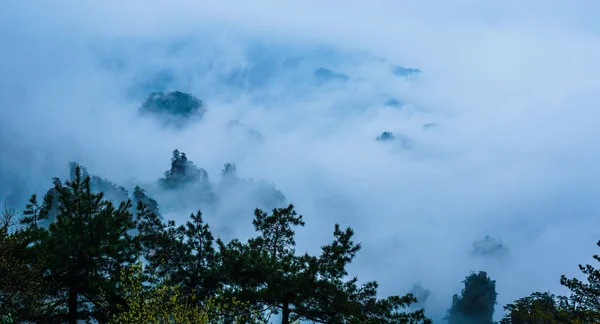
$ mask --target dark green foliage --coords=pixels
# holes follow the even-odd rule
[[[374,282],[368,282],[359,286],[357,277],[345,280],[348,274],[345,268],[353,259],[360,248],[360,244],[355,244],[352,240],[354,233],[352,229],[341,230],[340,226],[336,224],[334,230],[334,240],[329,244],[322,247],[322,253],[318,258],[313,258],[312,265],[309,269],[317,269],[316,275],[313,280],[314,290],[308,292],[308,303],[302,304],[301,308],[304,318],[324,323],[431,323],[425,316],[423,310],[412,312],[406,312],[406,308],[418,301],[411,293],[404,296],[393,296],[383,299],[377,299],[377,292],[378,284]]]
[[[160,254],[167,253],[172,248],[171,243],[173,239],[169,229],[175,226],[174,221],[169,221],[168,224],[164,224],[158,210],[153,210],[145,204],[143,200],[137,200],[137,214],[136,218],[138,239],[140,240],[142,250],[144,254],[144,258],[149,262],[155,266],[160,264],[160,259],[165,258]]]
[[[47,192],[41,205],[37,202],[37,195],[32,195],[29,200],[23,213],[23,216],[20,221],[21,224],[27,224],[29,230],[36,230],[47,222],[51,215],[53,220],[55,218],[58,211],[58,195],[53,187]]]
[[[600,270],[589,264],[587,266],[579,265],[580,270],[587,276],[587,283],[575,278],[569,279],[563,275],[560,280],[561,284],[565,286],[571,290],[571,296],[556,296],[549,293],[534,293],[530,296],[519,299],[503,308],[509,312],[500,323],[504,324],[537,323],[543,324],[564,323],[580,324],[595,323],[600,322]],[[596,261],[600,261],[600,257],[597,255],[592,256]],[[596,244],[600,247],[600,241]]]
[[[77,167],[80,167],[81,177],[84,178],[90,178],[90,187],[93,193],[103,193],[103,199],[110,200],[113,204],[117,205],[122,202],[129,200],[129,195],[127,190],[123,186],[119,186],[106,179],[94,175],[90,175],[86,168],[75,162],[69,162],[69,180],[74,181],[76,177]],[[51,200],[48,202],[52,207],[48,209],[47,214],[48,213],[47,217],[39,224],[46,227],[52,222],[54,222],[58,213],[58,202],[59,192],[54,188],[47,190],[46,197]]]
[[[158,203],[137,186],[132,193],[137,205],[137,218],[132,217],[130,200],[116,206],[91,189],[91,177],[83,177],[83,170],[76,165],[72,179],[64,184],[55,178],[53,190],[39,203],[35,195],[30,199],[21,222],[25,227],[11,244],[1,244],[18,252],[19,257],[0,249],[0,260],[7,259],[19,272],[5,271],[9,279],[19,284],[0,289],[0,300],[11,300],[0,305],[0,311],[11,313],[19,321],[33,315],[33,320],[46,323],[89,321],[104,323],[113,315],[127,308],[123,298],[121,271],[142,256],[147,263],[145,284],[156,285],[158,279],[182,290],[177,292],[190,304],[205,303],[211,296],[227,300],[235,296],[243,302],[232,314],[216,314],[226,320],[232,316],[249,315],[256,311],[281,314],[285,324],[297,319],[325,323],[429,323],[422,310],[411,312],[406,311],[416,300],[412,294],[381,299],[377,297],[377,282],[358,283],[357,278],[349,278],[346,268],[360,249],[360,245],[353,242],[353,230],[335,225],[332,242],[324,246],[320,255],[296,254],[295,228],[304,225],[303,218],[295,212],[293,205],[275,209],[269,214],[259,209],[255,210],[253,225],[258,235],[244,243],[235,239],[226,245],[218,239],[216,247],[210,228],[204,222],[200,210],[184,224],[177,227],[174,221],[164,223],[160,215]],[[185,155],[175,151],[171,173],[176,175],[187,166]],[[237,180],[235,164],[227,164],[222,175]],[[46,226],[41,225],[52,211],[56,217]],[[4,226],[0,226],[0,239],[6,242]]]
[[[292,205],[273,209],[271,214],[255,209],[253,224],[257,235],[245,242],[235,239],[226,244],[214,238],[200,211],[192,215],[184,225],[176,226],[174,221],[163,222],[157,201],[151,198],[139,186],[133,189],[133,199],[137,206],[137,219],[133,217],[126,190],[98,177],[89,177],[85,169],[73,163],[70,181],[64,183],[54,178],[54,186],[39,203],[37,195],[32,195],[20,220],[20,228],[15,222],[16,212],[7,208],[0,216],[0,322],[74,323],[78,320],[104,323],[124,305],[120,271],[142,256],[148,265],[144,284],[153,285],[163,279],[191,304],[205,303],[211,296],[223,301],[235,296],[245,302],[235,309],[236,314],[217,314],[226,321],[233,316],[259,310],[282,314],[282,323],[304,320],[320,323],[382,324],[389,323],[431,323],[420,309],[430,292],[417,285],[408,295],[377,298],[377,282],[360,283],[356,277],[349,277],[346,269],[360,249],[360,244],[353,242],[354,230],[335,225],[332,242],[323,246],[319,255],[296,252],[295,229],[304,226],[304,218],[297,214]],[[600,271],[591,265],[579,265],[587,280],[561,278],[561,283],[571,290],[571,296],[556,296],[549,293],[534,293],[505,306],[506,313],[501,324],[600,323]],[[461,295],[455,295],[448,316],[449,323],[468,324],[492,323],[496,300],[495,283],[484,271],[466,277]],[[195,185],[209,186],[208,176],[205,171],[194,166],[183,153],[174,150],[170,169],[161,181],[164,189],[182,189],[174,195],[184,194]],[[221,185],[228,190],[253,186],[262,192],[268,192],[266,184],[238,178],[236,164],[226,163],[222,172]],[[473,246],[479,255],[494,255],[507,249],[498,241],[487,236]],[[114,193],[111,200],[105,199],[104,190]],[[121,199],[125,201],[118,204],[110,201]],[[596,262],[600,261],[600,256],[594,255]]]
[[[176,149],[173,151],[173,155],[171,161],[171,166],[170,170],[166,171],[163,178],[159,179],[159,185],[164,189],[179,189],[188,185],[197,184],[207,188],[210,186],[209,182],[208,173],[203,169],[199,168],[193,164],[193,162],[188,160],[186,154]]]
[[[10,313],[6,313],[8,314],[4,314],[0,315],[0,323],[3,324],[11,324],[15,323],[15,321],[13,315]]]
[[[589,322],[600,322],[600,269],[595,268],[593,265],[588,264],[586,265],[579,265],[581,272],[586,275],[587,283],[579,280],[576,278],[569,279],[563,275],[560,280],[561,284],[565,286],[571,290],[571,295],[569,296],[569,300],[574,310],[582,314],[582,316]],[[593,258],[598,262],[600,262],[600,256],[594,254]],[[600,247],[600,241],[596,244]]]
[[[103,193],[94,193],[91,188],[91,179],[82,177],[81,169],[78,165],[75,169],[74,179],[63,184],[56,178],[53,185],[58,198],[56,219],[46,228],[37,227],[38,220],[46,218],[52,205],[51,199],[46,199],[41,207],[33,197],[24,214],[28,216],[23,219],[32,263],[41,263],[44,268],[46,293],[55,305],[54,318],[72,323],[93,318],[100,320],[105,319],[116,310],[116,306],[120,301],[117,286],[120,267],[136,260],[138,252],[137,240],[128,233],[136,226],[132,215],[129,211],[130,201],[124,202],[116,206],[111,202],[103,199]]]
[[[202,101],[192,95],[178,91],[164,93],[162,92],[156,92],[152,93],[145,99],[140,108],[140,112],[144,115],[152,115],[158,118],[164,125],[168,126],[183,127],[193,118],[201,118],[206,110]]]
[[[465,287],[462,291],[461,296],[455,295],[453,297],[452,305],[448,312],[448,320],[450,324],[480,324],[493,323],[493,317],[497,294],[495,290],[496,285],[494,280],[492,280],[488,277],[486,272],[481,271],[477,274],[474,273],[466,277],[464,281]]]
[[[202,300],[212,295],[219,286],[217,268],[217,255],[214,246],[214,239],[208,225],[204,223],[201,211],[199,211],[195,214],[190,215],[190,220],[184,225],[178,227],[176,231],[176,238],[180,246],[181,259],[184,266],[183,269],[170,269],[169,277],[177,284],[181,284],[184,289],[184,294],[190,294],[194,291],[197,295],[198,300]]]
[[[297,216],[291,205],[286,208],[274,209],[271,216],[258,209],[255,210],[255,218],[252,223],[260,236],[249,240],[247,244],[242,244],[238,240],[234,240],[227,245],[222,242],[218,241],[224,262],[223,267],[227,280],[231,284],[230,292],[237,293],[242,300],[247,300],[259,307],[265,307],[272,310],[282,310],[289,321],[290,313],[289,307],[293,297],[294,291],[299,286],[300,280],[297,276],[300,271],[301,261],[294,257],[294,248],[295,244],[293,226],[304,226],[302,216]]]
[[[567,302],[564,297],[558,297],[547,292],[544,293],[536,292],[529,296],[519,299],[512,303],[503,307],[507,312],[499,324],[550,324],[577,323],[577,318],[571,310]]]
[[[283,323],[289,323],[293,320],[308,320],[320,323],[415,323],[428,322],[421,311],[409,313],[401,311],[416,300],[410,294],[403,297],[395,296],[384,299],[377,299],[377,283],[371,282],[359,286],[356,278],[345,280],[347,274],[346,267],[353,259],[360,246],[352,241],[354,233],[351,229],[341,230],[339,224],[335,226],[333,242],[322,247],[321,256],[296,255],[294,227],[305,225],[302,217],[295,212],[293,205],[283,208],[275,208],[270,215],[257,208],[253,223],[258,235],[245,244],[236,239],[226,245],[218,240],[223,262],[223,272],[228,283],[229,292],[252,304],[281,314]]]
[[[42,302],[44,297],[44,293],[42,283],[42,274],[40,270],[39,264],[28,264],[26,257],[26,245],[24,241],[19,239],[18,235],[9,235],[2,229],[0,229],[0,315],[11,314],[13,318],[17,323],[42,317],[43,313],[43,307]]]
[[[217,254],[213,245],[214,239],[208,225],[203,222],[202,215],[200,211],[190,216],[190,220],[184,225],[176,227],[173,221],[163,224],[159,217],[140,203],[138,207],[138,230],[146,252],[145,257],[155,274],[160,278],[167,278],[171,284],[182,286],[184,296],[195,294],[196,300],[203,300],[213,295],[219,287],[217,268]]]
[[[42,277],[41,268],[38,264],[28,264],[26,256],[27,252],[26,241],[22,239],[20,230],[14,228],[17,214],[16,211],[6,208],[0,215],[0,314],[3,318],[0,322],[9,323],[17,323],[35,319],[41,317],[43,307],[42,303],[43,297]]]
[[[129,199],[128,192],[123,186],[119,186],[106,179],[94,175],[90,175],[85,167],[81,166],[75,162],[69,162],[70,174],[70,180],[73,181],[76,176],[76,169],[78,165],[81,168],[82,178],[90,177],[90,183],[92,191],[97,193],[102,192],[105,199],[111,200],[113,203],[117,204],[123,201],[127,201]]]

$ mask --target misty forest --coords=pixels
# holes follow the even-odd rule
[[[451,4],[439,1],[443,16],[411,1],[314,4],[260,0],[246,8],[227,0],[212,4],[175,1],[171,4],[114,3],[110,1],[74,6],[19,2],[0,4],[0,287],[0,324],[31,323],[320,323],[577,324],[600,323],[600,245],[597,165],[600,160],[597,102],[600,98],[600,43],[589,32],[600,32],[597,17],[589,17],[600,5],[584,4],[568,9],[580,24],[564,17],[565,7],[544,3],[546,16],[520,2]]]

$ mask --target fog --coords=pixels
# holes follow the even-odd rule
[[[497,282],[498,301],[496,317],[501,315],[503,305],[537,290],[564,293],[559,283],[559,275],[579,276],[577,264],[587,262],[595,251],[599,225],[598,189],[600,70],[600,4],[596,1],[357,1],[219,1],[121,2],[3,1],[0,6],[0,199],[20,208],[30,193],[44,194],[54,176],[68,178],[68,161],[79,161],[93,173],[132,190],[137,184],[150,190],[169,167],[172,150],[180,149],[216,183],[224,163],[235,162],[240,176],[273,183],[306,219],[306,227],[297,231],[298,251],[314,251],[331,240],[334,222],[353,227],[364,246],[350,270],[362,280],[378,280],[382,294],[406,294],[417,282],[432,292],[424,303],[427,314],[440,323],[468,272],[484,270]],[[137,108],[151,91],[189,92],[205,102],[207,110],[202,119],[182,129],[164,128],[151,118],[140,118]],[[244,192],[222,196],[226,207],[205,212],[217,236],[252,236],[251,218],[255,202]],[[508,251],[500,256],[472,254],[474,243],[487,235],[499,239]],[[186,203],[163,212],[180,221],[202,206]],[[395,66],[421,70],[412,76],[394,74]],[[173,199],[155,194],[160,205],[178,205]],[[393,141],[376,141],[385,130],[394,133]]]

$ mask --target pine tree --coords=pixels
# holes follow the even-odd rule
[[[169,284],[165,279],[153,280],[154,284],[150,285],[145,284],[146,277],[144,274],[142,262],[122,268],[121,275],[123,279],[123,294],[126,304],[121,307],[121,312],[112,316],[110,323],[117,324],[136,324],[140,323],[157,324],[167,323],[186,324],[195,324],[208,323],[208,317],[206,311],[198,305],[189,305],[184,302],[180,295],[180,287]]]
[[[137,205],[136,222],[137,220],[137,237],[140,241],[142,250],[144,254],[144,258],[148,261],[155,264],[159,264],[161,262],[155,262],[154,258],[161,258],[160,254],[163,253],[166,247],[170,247],[171,237],[170,239],[168,228],[176,226],[173,221],[169,221],[168,224],[164,224],[158,210],[154,211],[145,204],[143,200],[138,200]]]
[[[138,233],[145,252],[145,257],[153,271],[160,278],[169,278],[169,282],[173,285],[178,285],[182,287],[184,296],[194,295],[195,300],[202,300],[213,295],[219,287],[217,268],[217,253],[214,247],[214,239],[208,225],[204,223],[201,211],[191,215],[189,220],[183,225],[177,227],[173,221],[164,224],[159,216],[139,201],[138,206]]]
[[[92,193],[89,177],[83,178],[81,169],[78,165],[75,170],[74,178],[64,184],[57,178],[54,182],[54,189],[58,194],[57,214],[56,220],[49,224],[48,229],[37,227],[38,220],[47,215],[52,204],[51,199],[45,200],[45,204],[40,207],[33,197],[25,213],[28,217],[23,220],[28,229],[31,250],[35,251],[36,256],[42,259],[46,274],[45,281],[49,295],[56,299],[58,313],[55,318],[65,320],[70,323],[93,318],[101,320],[114,313],[118,304],[122,301],[118,294],[118,281],[121,267],[136,260],[138,252],[138,241],[128,233],[135,228],[135,222],[129,210],[131,201],[123,202],[117,206],[103,198],[103,193]],[[63,307],[65,312],[61,313]]]
[[[90,175],[85,167],[82,166],[75,162],[70,162],[69,165],[70,172],[70,176],[69,180],[73,181],[76,176],[76,168],[79,166],[81,169],[82,174],[82,178],[91,177],[90,184],[93,192],[102,192],[105,199],[111,200],[113,203],[117,204],[122,201],[126,201],[129,199],[127,190],[123,186],[119,186],[106,179],[100,177],[95,175]]]
[[[495,290],[496,283],[488,277],[486,272],[482,271],[477,274],[474,273],[466,277],[464,281],[465,287],[462,291],[462,296],[454,295],[451,308],[448,312],[448,319],[450,324],[480,324],[493,323],[493,317],[497,294]]]
[[[570,311],[569,306],[565,299],[546,292],[546,293],[535,292],[528,296],[517,300],[503,307],[507,312],[499,324],[527,324],[531,323],[542,324],[583,323],[577,321],[575,314]]]
[[[298,307],[300,317],[323,323],[367,323],[371,324],[402,323],[432,323],[429,319],[425,317],[423,309],[408,313],[405,309],[418,300],[410,293],[403,296],[390,296],[380,300],[377,295],[378,283],[373,281],[359,285],[357,276],[346,281],[348,274],[346,267],[354,258],[362,246],[353,242],[354,231],[350,228],[342,230],[337,223],[334,228],[334,240],[329,244],[322,247],[322,254],[318,257],[313,257],[311,269],[317,269],[316,275],[310,284],[304,284],[308,298],[307,302]]]
[[[223,262],[222,267],[229,290],[242,300],[249,301],[251,305],[281,314],[283,324],[287,324],[294,320],[307,320],[320,323],[429,323],[421,311],[406,313],[401,310],[415,301],[414,297],[410,294],[403,297],[395,296],[384,299],[377,299],[377,282],[370,282],[359,286],[357,278],[345,281],[347,274],[345,269],[361,246],[352,241],[353,231],[349,228],[341,231],[339,224],[335,226],[333,242],[323,247],[321,256],[299,255],[295,254],[295,227],[304,225],[303,217],[295,212],[292,204],[284,208],[275,208],[270,215],[259,209],[255,210],[254,226],[259,235],[249,240],[245,244],[236,239],[225,245],[222,241],[218,241]]]
[[[586,265],[579,265],[581,272],[586,275],[587,283],[575,278],[568,279],[566,276],[562,275],[560,280],[561,284],[570,289],[571,293],[569,300],[573,308],[573,311],[583,314],[587,321],[592,322],[600,322],[600,269],[595,268],[593,265],[588,264]],[[594,254],[593,258],[598,262],[600,262],[600,256]],[[600,240],[596,245],[600,246]]]
[[[556,296],[549,293],[534,293],[529,296],[519,299],[512,303],[503,307],[509,312],[500,323],[505,324],[536,323],[550,324],[557,323],[570,323],[574,324],[593,323],[600,322],[600,271],[593,266],[589,265],[579,265],[580,270],[587,276],[587,283],[575,278],[569,279],[563,275],[560,280],[561,284],[565,286],[571,290],[571,296]],[[593,255],[595,261],[600,261],[599,255]],[[596,244],[600,246],[600,241]]]
[[[205,299],[215,294],[215,291],[220,288],[219,277],[217,270],[217,253],[214,247],[214,239],[208,225],[204,223],[201,211],[190,215],[190,220],[178,228],[178,238],[181,240],[183,249],[183,260],[184,270],[175,271],[169,275],[171,279],[180,284],[184,287],[184,294],[188,295],[195,294],[197,299]]]
[[[281,308],[283,323],[288,324],[291,312],[290,305],[293,301],[294,288],[299,281],[296,275],[299,271],[302,264],[295,257],[295,243],[293,226],[305,226],[301,215],[297,215],[292,204],[285,208],[275,208],[271,216],[259,209],[255,209],[255,216],[253,223],[255,230],[262,235],[250,240],[248,245],[251,250],[256,251],[263,263],[265,274],[265,281],[275,283],[258,290],[257,294],[264,300],[271,300],[272,306]]]
[[[15,323],[24,322],[42,318],[43,313],[43,307],[42,303],[43,297],[42,274],[40,264],[29,264],[26,257],[27,243],[22,237],[19,228],[15,229],[17,213],[15,210],[9,209],[5,205],[5,209],[0,215],[0,316],[10,316]]]

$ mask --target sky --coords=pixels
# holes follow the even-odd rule
[[[600,133],[596,126],[600,116],[600,30],[598,1],[457,1],[340,1],[219,1],[120,2],[114,1],[3,1],[0,9],[0,201],[47,190],[54,176],[66,177],[68,161],[79,161],[93,173],[130,187],[138,183],[150,185],[168,169],[171,150],[178,148],[216,179],[224,162],[236,162],[240,176],[272,182],[306,219],[306,227],[297,231],[298,250],[314,251],[331,240],[334,222],[353,227],[363,248],[350,268],[362,280],[378,280],[382,294],[405,294],[418,282],[432,293],[425,303],[427,314],[439,323],[469,271],[486,271],[497,283],[499,316],[505,304],[534,291],[565,292],[559,283],[560,275],[579,276],[577,264],[591,262],[600,223],[598,201]],[[165,129],[136,113],[145,95],[154,91],[179,90],[193,94],[206,103],[207,111],[201,121],[181,130]],[[231,197],[231,204],[249,208],[236,219],[220,219],[218,213],[205,216],[214,227],[242,237],[251,235],[252,201]],[[503,257],[472,256],[473,243],[487,235],[497,238],[509,249]],[[393,75],[395,65],[422,71],[410,77]],[[320,67],[344,76],[322,81],[315,74]],[[188,206],[168,214],[181,221],[196,207]],[[396,140],[382,143],[374,139],[384,131],[394,132]]]

